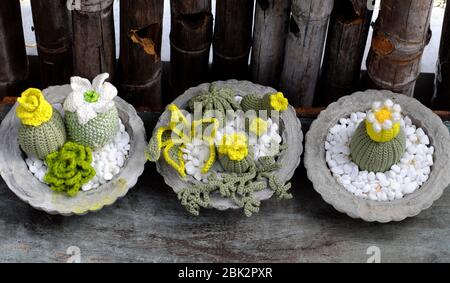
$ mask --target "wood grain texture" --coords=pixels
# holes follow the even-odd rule
[[[437,109],[441,109],[450,110],[450,4],[447,4],[444,19],[441,39],[441,43],[439,52],[438,67],[436,74],[435,99],[434,97],[433,101],[433,107]]]
[[[121,11],[120,52],[119,65],[120,89],[125,98],[135,106],[145,106],[152,110],[161,108],[161,77],[162,73],[161,52],[163,11],[164,9],[164,1],[160,0],[122,0],[120,4]]]
[[[292,105],[297,106],[312,106],[316,90],[321,64],[328,24],[330,14],[331,14],[334,2],[333,0],[292,0],[292,13],[289,31],[286,42],[284,62],[280,84],[280,88],[286,95]]]
[[[189,88],[198,85],[207,80],[208,75],[210,48],[212,40],[213,28],[213,16],[211,12],[211,0],[171,0],[171,28],[170,39],[171,43],[170,78],[173,94],[179,95]]]
[[[333,11],[331,15],[323,64],[321,83],[319,87],[319,93],[316,101],[321,105],[327,105],[341,97],[353,93],[357,88],[360,80],[361,66],[363,58],[373,11],[368,9],[367,4],[367,0],[343,0],[334,6]]]
[[[47,87],[51,85],[57,85],[64,84],[68,82],[73,71],[72,52],[72,40],[70,20],[70,12],[66,6],[66,0],[31,0],[32,12],[34,27],[36,38],[38,52],[40,61],[40,71],[43,87]]]
[[[27,61],[21,13],[19,0],[11,0],[7,1],[0,1],[0,99],[5,96],[12,95],[20,95],[20,89],[24,87],[24,82],[28,76],[28,61]]]
[[[379,16],[374,26],[374,32],[371,47],[367,61],[367,65],[368,73],[374,87],[381,89],[386,89],[412,96],[415,84],[420,72],[420,65],[423,52],[431,37],[430,22],[433,0],[383,0],[381,4]]]
[[[91,80],[100,73],[106,72],[110,74],[110,80],[113,81],[115,76],[116,55],[115,50],[115,40],[113,10],[113,0],[81,0],[81,5],[79,10],[73,10],[72,15],[73,41],[73,53],[74,75],[80,76]]]
[[[280,76],[283,64],[285,44],[287,35],[290,15],[291,0],[285,0],[281,1],[273,0],[257,0],[256,3],[252,53],[251,66],[251,77],[253,82],[273,87],[278,87]]]
[[[248,63],[251,46],[254,0],[223,0],[217,1],[216,8],[216,14],[214,35],[213,42],[213,67],[214,77],[216,80],[237,79],[244,79],[248,74]]]

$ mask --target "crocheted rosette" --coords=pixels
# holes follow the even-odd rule
[[[401,107],[388,99],[383,105],[379,102],[374,103],[372,110],[368,114],[366,120],[359,125],[354,134],[350,144],[351,156],[354,162],[358,165],[361,170],[366,170],[370,172],[386,172],[395,164],[399,162],[405,152],[406,144],[406,137],[400,125],[401,115]]]
[[[72,92],[68,97],[64,103],[64,108],[66,112],[66,123],[69,139],[75,142],[95,149],[100,148],[107,144],[116,134],[119,128],[119,118],[117,110],[113,100],[117,93],[117,89],[111,84],[105,81],[110,75],[106,73],[97,76],[91,84],[88,80],[78,77],[72,77],[71,82]]]
[[[18,131],[18,138],[19,144],[22,149],[28,156],[43,159],[49,154],[58,150],[63,146],[66,141],[66,132],[64,122],[59,112],[50,105],[45,99],[41,91],[37,89],[30,88],[24,92],[18,100],[19,105],[16,110],[17,115],[21,121]]]
[[[92,153],[90,148],[71,142],[67,142],[61,149],[61,150],[48,155],[46,159],[48,167],[48,171],[44,179],[50,186],[53,191],[60,193],[66,193],[67,195],[72,197],[77,195],[82,186],[90,181],[96,174],[95,169],[91,166],[92,160]]]
[[[271,111],[277,111],[281,112],[286,111],[289,105],[288,101],[280,91],[276,93],[270,93],[265,95],[261,97],[255,94],[250,94],[246,96],[242,99],[241,104],[242,109],[246,112],[251,110],[258,111],[262,110]]]
[[[222,166],[226,171],[240,174],[245,172],[254,164],[253,160],[253,156],[251,151],[248,147],[248,139],[244,133],[236,133],[229,135],[224,135],[218,147],[219,157],[219,161]]]

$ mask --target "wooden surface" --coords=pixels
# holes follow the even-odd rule
[[[374,245],[381,249],[381,262],[420,262],[427,261],[450,262],[450,191],[445,192],[442,198],[432,207],[416,217],[399,223],[373,224],[351,219],[328,206],[313,189],[305,174],[303,166],[299,167],[293,179],[293,199],[289,201],[270,200],[262,204],[260,213],[251,218],[246,218],[241,211],[222,212],[205,210],[199,218],[188,214],[180,204],[172,190],[164,185],[163,179],[156,172],[154,165],[148,164],[146,170],[136,186],[125,198],[97,213],[81,217],[52,216],[34,209],[21,201],[0,181],[0,262],[13,261],[66,262],[70,256],[66,252],[70,246],[80,247],[82,262],[273,262],[364,262],[368,261],[367,249]],[[147,131],[151,130],[157,119],[156,115],[147,113],[142,116],[146,122]]]
[[[433,106],[439,109],[443,109],[450,110],[450,5],[447,5],[444,19],[440,50],[439,53],[439,58],[437,70],[436,91],[436,97],[433,101]]]

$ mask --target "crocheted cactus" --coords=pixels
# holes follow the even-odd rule
[[[244,97],[241,102],[241,107],[245,112],[250,110],[261,111],[259,110],[274,111],[278,111],[282,112],[287,110],[289,104],[288,101],[280,91],[276,93],[272,93],[266,94],[261,97],[255,94],[250,94]]]
[[[195,112],[195,105],[202,105],[202,114],[204,114],[215,110],[221,113],[222,117],[214,117],[217,118],[226,118],[226,111],[231,110],[235,111],[241,109],[240,104],[235,100],[235,96],[234,92],[230,89],[217,89],[214,83],[212,83],[208,91],[200,94],[194,97],[190,100],[188,104],[188,108],[193,112]]]
[[[395,164],[399,162],[405,151],[406,143],[406,137],[400,125],[401,115],[401,109],[400,105],[394,103],[388,99],[384,103],[378,102],[374,103],[371,110],[368,112],[366,120],[360,124],[352,138],[350,146],[351,156],[354,162],[358,165],[361,170],[366,170],[372,172],[386,172]]]
[[[70,112],[66,112],[65,117],[66,124],[69,140],[94,149],[100,148],[107,144],[116,135],[119,128],[119,118],[117,109],[114,105],[110,110],[103,114],[99,114],[96,118],[92,119],[84,125],[79,123],[76,113]]]
[[[22,120],[18,130],[18,138],[19,144],[24,152],[29,156],[36,157],[43,160],[47,155],[60,149],[66,141],[66,132],[64,123],[60,113],[49,104],[45,99],[41,91],[37,89],[27,89],[18,100],[19,105],[16,110],[17,116]]]
[[[219,155],[219,159],[220,163],[225,170],[230,172],[237,173],[244,173],[254,164],[252,152],[249,149],[246,135],[242,133],[235,133],[230,135],[224,135],[219,145],[218,149]]]
[[[60,193],[66,193],[67,195],[72,197],[77,195],[82,186],[90,181],[96,174],[95,169],[91,166],[92,160],[92,153],[90,148],[72,142],[68,142],[59,151],[49,154],[46,159],[48,167],[48,171],[44,179],[50,186],[53,191]]]

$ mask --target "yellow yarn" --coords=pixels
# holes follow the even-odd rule
[[[171,157],[169,151],[176,145],[171,141],[169,141],[167,146],[164,148],[163,155],[167,163],[172,167],[179,173],[181,177],[185,177],[186,176],[185,167],[185,163],[183,157],[183,153],[180,149],[177,153],[177,157],[179,161],[179,164],[174,160]]]
[[[19,104],[16,110],[17,117],[21,120],[22,124],[30,126],[39,126],[44,123],[50,120],[52,116],[53,112],[53,108],[45,99],[42,93],[39,89],[33,88],[29,88],[21,94],[21,97],[17,99]]]
[[[266,133],[268,130],[268,122],[260,118],[256,118],[252,120],[249,127],[249,131],[255,134],[259,137]]]
[[[366,125],[366,129],[367,133],[372,140],[378,142],[388,142],[395,138],[399,134],[401,127],[399,122],[393,124],[392,128],[388,130],[383,129],[379,132],[377,132],[373,129],[373,125],[368,121],[366,119],[365,123]]]
[[[282,92],[278,92],[276,93],[271,95],[270,98],[270,104],[273,109],[277,111],[283,111],[287,110],[289,104],[287,98],[285,98]]]
[[[391,111],[386,107],[384,107],[379,110],[375,112],[375,116],[379,123],[383,123],[387,120],[390,120],[392,115]]]
[[[225,134],[223,137],[218,149],[220,154],[227,155],[230,160],[236,161],[240,161],[247,157],[248,153],[247,138],[245,134],[241,133],[234,133],[230,135]]]

